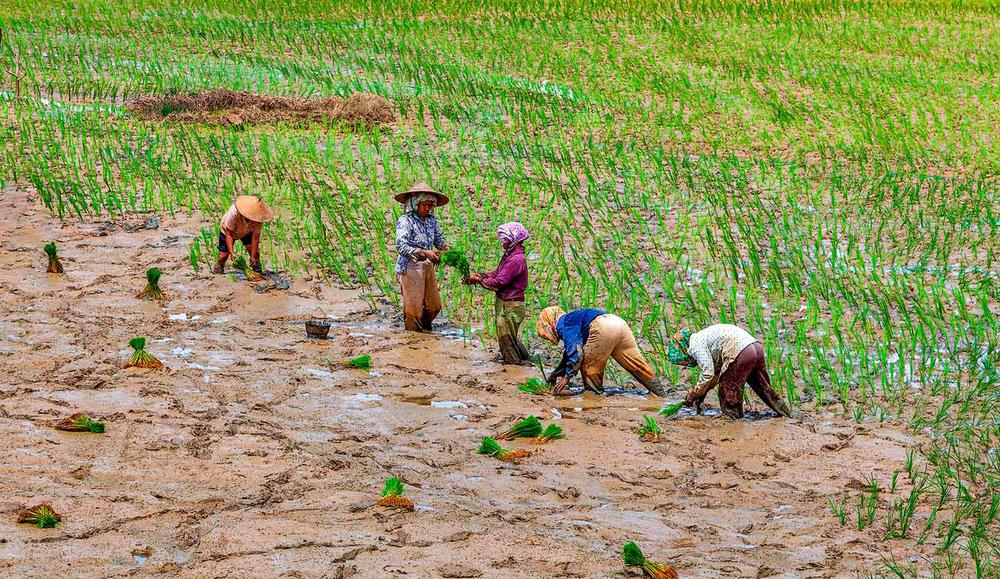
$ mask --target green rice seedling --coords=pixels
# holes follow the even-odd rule
[[[19,523],[35,525],[39,528],[54,528],[61,521],[61,517],[49,504],[40,504],[30,508],[23,508],[18,512],[17,521]]]
[[[518,421],[509,429],[495,436],[496,440],[512,440],[515,438],[533,438],[539,436],[542,431],[542,426],[540,420],[536,417],[532,415],[524,418]]]
[[[158,283],[162,275],[161,269],[155,268],[149,268],[146,273],[147,284],[144,288],[136,297],[140,299],[159,300],[166,299]]]
[[[478,453],[496,458],[501,461],[506,462],[517,463],[529,456],[532,452],[525,450],[509,450],[504,448],[494,439],[488,436],[483,438],[482,442],[478,449]]]
[[[57,246],[53,241],[44,246],[44,250],[48,258],[48,262],[47,273],[61,274],[65,272],[57,254]]]
[[[663,416],[666,418],[670,418],[674,416],[680,412],[684,405],[684,402],[678,402],[676,403],[668,404],[659,411],[659,415]]]
[[[536,377],[532,377],[518,386],[518,389],[523,392],[538,395],[546,395],[551,393],[552,388],[550,384]]]
[[[646,559],[641,550],[635,542],[629,542],[624,545],[622,552],[623,562],[626,567],[640,567],[644,575],[653,579],[677,579],[678,576],[676,572],[670,565],[658,563]]]
[[[372,366],[372,356],[368,354],[364,354],[359,356],[341,361],[341,366],[348,368],[366,370],[371,370]]]
[[[564,438],[564,433],[563,428],[553,423],[546,426],[538,436],[532,441],[536,444],[544,444],[550,442],[550,441]]]
[[[263,276],[249,267],[245,257],[241,255],[234,259],[233,266],[243,274],[247,281],[256,282],[263,280]]]
[[[465,254],[463,251],[456,249],[451,249],[443,253],[440,260],[442,264],[456,269],[461,275],[463,280],[469,279],[470,275],[470,266]]]
[[[645,415],[643,418],[644,423],[635,432],[643,441],[652,442],[658,441],[662,432],[658,426],[653,416]]]
[[[413,511],[415,508],[413,501],[404,496],[404,486],[401,480],[396,477],[390,477],[385,480],[384,486],[381,492],[381,498],[374,504],[377,506],[385,506],[409,511]]]
[[[165,367],[157,358],[145,351],[146,337],[135,337],[129,341],[129,345],[133,348],[134,352],[126,364],[125,368],[134,367],[153,369],[161,369]]]
[[[847,517],[846,510],[846,505],[842,502],[836,502],[831,499],[828,502],[832,513],[835,515],[842,526],[845,526]]]
[[[59,430],[78,432],[105,433],[105,423],[93,420],[84,413],[75,413],[70,416],[59,421],[54,427]]]

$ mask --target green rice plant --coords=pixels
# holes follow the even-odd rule
[[[140,299],[161,300],[165,299],[165,296],[159,286],[159,281],[162,275],[161,269],[155,268],[149,268],[146,273],[147,284],[144,288],[136,297]]]
[[[59,421],[54,427],[59,430],[79,432],[104,433],[106,426],[104,422],[92,420],[90,417],[83,413],[75,413],[70,416]]]
[[[410,499],[403,496],[405,492],[404,486],[401,480],[396,477],[390,477],[385,480],[384,486],[380,494],[380,498],[374,505],[381,506],[386,506],[399,509],[411,511],[415,510],[415,505]]]
[[[30,508],[21,509],[18,513],[17,522],[25,524],[31,524],[43,529],[56,527],[61,521],[61,517],[49,504],[41,504]]]
[[[831,499],[828,502],[832,513],[835,515],[842,526],[845,526],[847,517],[846,512],[846,505],[842,502],[836,502]]]
[[[509,429],[495,436],[495,440],[512,440],[515,438],[533,438],[539,436],[542,431],[542,426],[540,420],[536,417],[532,415],[519,420]]]
[[[666,418],[670,418],[678,414],[683,407],[685,402],[678,402],[676,403],[668,404],[659,411],[659,415],[660,415]]]
[[[48,258],[48,262],[47,273],[52,273],[61,274],[65,272],[57,254],[57,246],[53,241],[44,246],[44,250]]]
[[[341,361],[341,366],[348,368],[366,370],[371,370],[372,366],[372,356],[368,354],[364,354],[359,356]]]
[[[496,458],[501,461],[515,463],[519,462],[531,454],[531,452],[526,450],[509,450],[504,448],[494,439],[488,436],[483,438],[482,442],[478,449],[478,453]]]
[[[527,380],[518,386],[518,390],[528,393],[541,396],[551,393],[552,388],[550,384],[536,377],[532,377]]]
[[[244,256],[240,255],[235,258],[233,264],[236,269],[243,274],[247,281],[254,282],[263,280],[263,276],[250,268]]]
[[[544,444],[550,442],[550,441],[564,438],[564,432],[561,426],[551,423],[545,427],[535,439],[534,444]]]
[[[463,251],[456,249],[450,249],[442,254],[440,260],[442,264],[456,269],[461,275],[463,280],[467,280],[470,275],[470,265]]]
[[[126,364],[126,368],[134,367],[152,369],[160,369],[164,368],[163,363],[145,350],[146,341],[146,337],[135,337],[129,341],[129,345],[133,348],[134,352]]]
[[[641,550],[635,542],[629,542],[624,545],[622,552],[623,563],[627,567],[640,567],[644,575],[653,579],[677,579],[677,574],[670,565],[654,562],[646,559]]]
[[[635,432],[642,440],[650,442],[658,441],[662,433],[653,416],[645,415],[643,418],[643,424]]]

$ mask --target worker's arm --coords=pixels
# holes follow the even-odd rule
[[[717,384],[718,380],[715,374],[714,360],[711,352],[707,345],[698,340],[696,336],[692,336],[691,341],[689,345],[688,352],[696,361],[701,371],[701,375],[698,384],[690,391],[685,400],[685,405],[688,406],[700,405],[709,391]]]
[[[229,255],[234,255],[234,239],[232,234],[227,231],[223,230],[225,236],[225,240],[227,248]]]
[[[247,249],[250,256],[250,267],[259,273],[260,267],[259,245],[262,228],[259,228],[253,231],[250,247]]]
[[[435,217],[434,224],[434,236],[435,234],[434,246],[438,251],[439,254],[447,250],[448,246],[439,223]]]
[[[508,261],[493,272],[482,277],[480,284],[485,288],[494,291],[504,288],[521,275],[526,268],[526,264],[521,262]]]

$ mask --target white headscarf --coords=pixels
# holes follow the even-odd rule
[[[408,198],[404,206],[404,212],[407,214],[411,214],[416,213],[419,204],[428,201],[434,202],[436,208],[437,198],[434,194],[428,193],[414,193]]]

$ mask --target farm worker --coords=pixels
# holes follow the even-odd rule
[[[638,349],[634,336],[628,325],[621,318],[598,309],[580,309],[567,313],[557,306],[551,306],[542,310],[536,328],[537,334],[555,344],[562,340],[564,351],[561,362],[549,377],[549,382],[554,382],[556,394],[565,389],[572,375],[578,370],[582,370],[583,385],[603,394],[604,371],[609,358],[613,358],[627,371],[653,394],[663,397],[664,391],[651,366]]]
[[[771,385],[769,375],[765,365],[765,355],[763,345],[748,332],[736,326],[728,324],[715,324],[697,332],[684,329],[674,335],[668,350],[669,361],[674,364],[692,367],[698,366],[701,370],[700,382],[690,391],[685,400],[685,406],[697,406],[699,413],[706,394],[715,386],[719,385],[719,399],[722,412],[731,418],[741,418],[743,414],[743,389],[746,383],[773,410],[782,416],[790,417],[791,413],[786,403]]]
[[[504,252],[496,269],[488,273],[474,273],[470,275],[469,283],[476,284],[496,293],[495,310],[497,333],[503,364],[522,364],[530,361],[528,352],[518,337],[519,329],[525,317],[525,290],[528,284],[528,271],[523,244],[531,235],[520,222],[510,222],[499,226],[496,233],[502,245]]]
[[[440,260],[441,253],[448,248],[439,224],[433,213],[434,208],[449,203],[448,197],[436,191],[426,183],[417,183],[408,190],[394,196],[395,200],[404,205],[404,212],[396,223],[396,246],[399,256],[396,263],[395,270],[401,287],[405,325],[406,330],[429,332],[433,322],[442,308],[436,280],[436,265]]]
[[[238,196],[233,204],[222,217],[220,224],[220,233],[218,245],[219,254],[218,261],[212,272],[219,274],[224,273],[225,264],[234,251],[234,244],[236,240],[240,240],[250,256],[249,266],[255,271],[261,273],[259,249],[260,236],[263,228],[263,224],[271,221],[274,216],[273,210],[263,201],[256,196]]]

